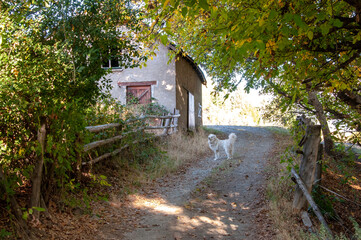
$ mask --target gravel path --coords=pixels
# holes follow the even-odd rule
[[[214,162],[213,157],[201,160],[196,164],[188,169],[182,176],[169,179],[165,182],[159,182],[159,189],[154,190],[155,195],[148,198],[134,199],[134,209],[146,209],[146,213],[142,218],[139,227],[130,232],[125,234],[125,239],[133,240],[168,239],[272,239],[271,235],[270,224],[267,219],[267,208],[264,202],[262,191],[265,178],[264,171],[268,154],[274,142],[272,135],[267,130],[256,127],[234,126],[208,126],[228,134],[234,132],[237,136],[234,159],[226,160],[225,153],[220,160]]]

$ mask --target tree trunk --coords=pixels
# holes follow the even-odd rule
[[[82,155],[81,150],[82,152],[82,146],[83,144],[79,134],[76,134],[76,139],[75,143],[76,151],[76,156],[77,160],[76,167],[75,173],[76,171],[76,181],[79,182],[81,181],[82,172],[81,167],[82,169]]]
[[[43,194],[42,194],[44,201],[46,205],[49,203],[50,197],[54,192],[54,176],[56,164],[57,163],[53,162],[47,165],[47,171],[44,172],[43,180],[42,189]]]
[[[36,165],[33,173],[32,184],[32,193],[30,201],[30,207],[40,207],[41,205],[40,199],[41,197],[41,188],[42,176],[44,161],[45,144],[46,132],[46,126],[45,121],[46,120],[42,121],[41,126],[38,131],[38,140],[41,147],[41,155]],[[39,216],[39,212],[35,210],[34,211],[34,217],[38,218]]]
[[[10,201],[11,207],[13,211],[14,215],[17,220],[18,226],[23,239],[31,239],[31,233],[26,223],[22,217],[23,213],[22,214],[21,208],[18,203],[16,199],[13,195],[9,194],[8,197]],[[0,189],[1,187],[5,193],[6,190],[7,180],[2,168],[1,166],[0,168]]]
[[[317,97],[316,92],[311,90],[309,93],[309,103],[315,108],[316,112],[316,116],[320,123],[321,124],[324,141],[324,149],[326,153],[332,156],[335,156],[334,147],[334,142],[333,142],[326,117],[324,113],[323,107]]]

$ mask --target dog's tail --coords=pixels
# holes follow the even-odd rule
[[[231,133],[230,135],[229,133],[229,138],[232,143],[234,143],[236,141],[237,137],[235,133]]]

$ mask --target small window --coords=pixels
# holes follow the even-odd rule
[[[115,48],[112,48],[110,51],[110,59],[105,60],[102,65],[103,68],[120,68],[120,64],[119,59],[120,50]]]

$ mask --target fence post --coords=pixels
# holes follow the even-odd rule
[[[165,120],[166,119],[162,118],[160,120],[160,126],[165,126]],[[163,113],[162,116],[166,116],[166,113]]]
[[[116,131],[115,137],[117,135],[121,135],[123,130],[123,124],[120,124],[116,129],[116,130],[115,133]],[[122,139],[119,140],[119,145],[123,144],[122,143]]]
[[[168,114],[168,118],[166,118],[164,127],[166,128],[164,129],[162,134],[165,135],[169,134],[168,133],[169,128],[171,121],[171,117],[170,116],[172,115]]]
[[[173,121],[174,125],[173,123],[174,127],[174,133],[175,133],[179,130],[177,129],[178,125],[178,121],[179,117],[175,117],[177,118],[174,118],[174,123]],[[174,115],[179,115],[180,111],[177,109],[174,110]]]
[[[315,173],[314,182],[316,187],[319,183],[320,185],[322,174],[322,164],[323,150],[323,146],[320,142],[319,144],[317,158]]]
[[[318,159],[319,146],[320,142],[320,137],[321,125],[308,125],[306,131],[305,139],[303,147],[303,157],[300,166],[299,174],[306,187],[306,188],[309,193],[311,192],[313,183],[315,179],[316,164]],[[297,184],[296,188],[295,195],[293,203],[293,211],[296,213],[307,206],[307,200],[299,186]]]

